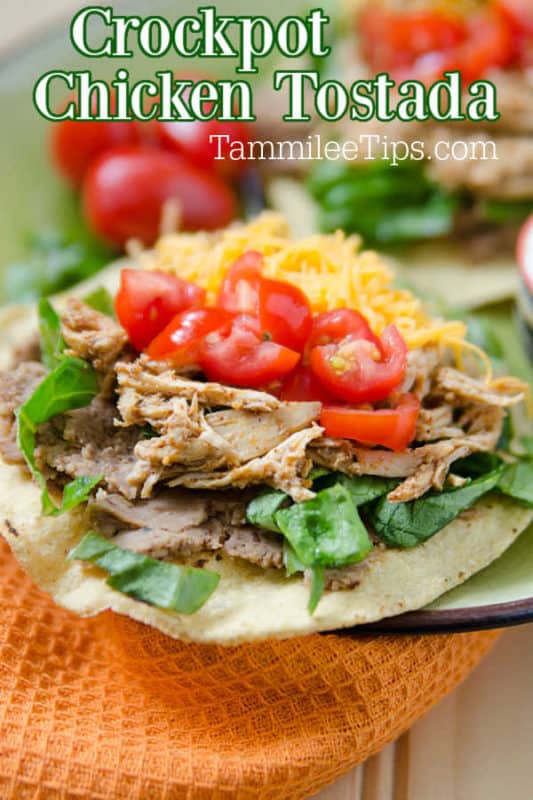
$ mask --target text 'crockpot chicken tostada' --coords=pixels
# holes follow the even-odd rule
[[[359,241],[337,233],[293,242],[281,217],[266,213],[248,225],[237,225],[216,234],[167,235],[139,259],[142,269],[108,270],[105,280],[120,287],[114,299],[102,288],[86,296],[41,302],[38,323],[29,311],[11,308],[4,312],[0,409],[0,518],[4,535],[29,574],[60,604],[85,616],[110,608],[184,639],[224,643],[301,634],[369,622],[423,606],[499,557],[532,519],[532,461],[509,453],[507,409],[523,401],[526,387],[514,378],[494,378],[486,355],[466,341],[463,322],[432,319],[412,293],[393,287],[393,277],[374,252],[359,252]]]

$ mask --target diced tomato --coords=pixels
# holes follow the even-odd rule
[[[82,190],[83,207],[86,220],[95,234],[121,248],[130,238],[140,239],[146,246],[152,244],[159,234],[165,205],[171,201],[175,204],[181,227],[186,230],[211,230],[226,226],[236,214],[236,202],[233,192],[218,176],[198,169],[173,153],[138,147],[127,147],[107,151],[93,162],[84,178]]]
[[[167,360],[177,367],[192,364],[198,364],[202,345],[204,340],[207,335],[231,323],[233,315],[223,309],[215,308],[198,308],[178,313],[157,337],[152,340],[146,351],[148,356],[156,360]]]
[[[363,339],[373,343],[379,350],[380,346],[380,340],[372,331],[366,319],[357,311],[346,308],[340,308],[318,314],[313,320],[312,329],[307,347],[312,348],[319,345],[336,344],[344,340],[354,340]]]
[[[417,421],[420,407],[420,402],[417,397],[411,394],[403,394],[399,399],[395,408],[380,409],[376,410],[335,406],[325,406],[322,410],[320,417],[320,423],[325,429],[326,435],[336,438],[345,438],[352,439],[367,445],[379,445],[396,451],[405,449],[415,438]]]
[[[256,315],[258,311],[258,284],[263,264],[263,255],[256,251],[250,250],[242,254],[227,271],[218,294],[217,302],[218,306],[234,313],[243,313]]]
[[[325,389],[309,367],[300,364],[283,380],[279,393],[280,399],[284,401],[318,401],[324,404],[327,403],[331,404],[335,402],[334,398]]]
[[[208,379],[226,384],[253,388],[264,387],[281,378],[293,370],[300,358],[300,354],[290,349],[270,341],[265,341],[250,326],[248,320],[236,317],[231,325],[209,335],[205,338],[200,357],[200,364]]]
[[[313,347],[310,356],[311,369],[326,389],[335,397],[343,401],[356,404],[384,400],[400,384],[405,372],[407,360],[407,347],[403,339],[395,327],[391,325],[384,330],[379,341],[379,347],[374,343],[365,339],[357,339],[349,338],[338,343]]]
[[[120,287],[114,303],[118,319],[128,334],[129,339],[134,348],[141,351],[166,327],[176,314],[189,308],[201,306],[205,300],[205,289],[164,272],[124,269],[121,273]]]
[[[366,60],[376,71],[385,69],[390,70],[411,64],[419,57],[429,53],[449,50],[463,40],[465,35],[465,23],[463,18],[456,14],[436,9],[405,11],[393,10],[368,2],[357,16],[356,22],[361,41],[361,49]]]
[[[376,71],[389,70],[399,80],[418,78],[427,82],[437,80],[445,71],[460,70],[465,83],[481,78],[491,67],[506,66],[511,62],[515,49],[511,27],[507,18],[493,6],[486,7],[474,13],[460,13],[439,9],[407,11],[387,9],[368,2],[356,18],[360,36],[362,54],[369,65]]]
[[[286,282],[262,277],[263,255],[256,251],[247,251],[237,259],[227,272],[218,295],[217,304],[228,311],[256,316],[262,333],[277,343],[294,350],[302,350],[310,334],[312,323],[312,314],[310,305],[304,293],[297,287]]]
[[[270,336],[274,342],[278,343],[297,351],[302,352],[311,332],[312,324],[312,313],[310,304],[305,295],[300,289],[293,285],[283,281],[261,278],[258,285],[259,322],[263,333]]]

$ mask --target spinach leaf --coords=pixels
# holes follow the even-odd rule
[[[338,481],[348,490],[355,505],[360,506],[371,502],[394,489],[400,482],[395,479],[391,479],[374,476],[366,476],[350,477],[342,474],[338,474]]]
[[[355,563],[362,560],[373,548],[366,528],[360,518],[349,491],[346,487],[339,483],[318,493],[315,498],[275,512],[275,521],[290,544],[299,560],[306,566],[320,565],[338,567]]]
[[[503,462],[500,457],[494,453],[484,452],[477,452],[455,462],[453,466],[453,472],[462,477],[474,479],[492,472],[502,466]]]
[[[41,486],[43,513],[50,515],[59,514],[86,500],[90,491],[101,478],[86,476],[75,479],[65,487],[63,503],[59,508],[55,506],[47,491],[46,480],[38,468],[35,458],[36,434],[38,427],[52,418],[67,411],[83,407],[89,404],[98,391],[97,377],[91,366],[82,360],[74,358],[64,358],[57,365],[54,370],[47,375],[28,399],[17,411],[17,439],[18,445],[34,477]]]
[[[469,508],[481,497],[497,487],[505,468],[501,467],[459,488],[446,490],[439,494],[431,494],[410,502],[402,503],[391,503],[385,497],[379,500],[369,512],[370,520],[378,536],[390,547],[413,547],[427,540],[464,511]]]
[[[41,349],[41,355],[43,363],[47,369],[51,370],[55,368],[62,359],[65,348],[65,343],[61,333],[61,321],[59,316],[48,299],[42,298],[38,305],[38,315]]]
[[[299,572],[305,572],[306,567],[298,558],[292,547],[286,539],[283,540],[283,561],[288,576],[291,576]]]
[[[59,292],[91,276],[108,263],[113,253],[108,247],[101,244],[88,230],[73,202],[69,202],[68,213],[73,215],[73,219],[67,220],[64,230],[50,230],[30,235],[27,239],[26,255],[16,262],[8,265],[3,276],[3,289],[6,300],[12,302],[32,302],[42,297]]]
[[[91,562],[110,574],[106,582],[110,587],[147,604],[185,614],[192,614],[203,606],[218,585],[220,576],[216,573],[205,570],[163,562],[118,547],[108,540],[90,530],[68,556],[68,560],[79,560]]]
[[[247,520],[252,524],[264,529],[275,532],[280,532],[280,529],[275,519],[275,515],[290,499],[288,495],[284,492],[279,490],[268,490],[253,499],[248,505],[246,513]]]
[[[325,586],[325,567],[323,566],[317,565],[312,568],[312,578],[311,589],[308,606],[308,610],[311,615],[314,613],[323,593]]]
[[[111,318],[115,318],[114,301],[109,291],[105,287],[101,286],[91,292],[83,298],[83,302],[95,310],[100,312]]]
[[[533,507],[533,462],[529,460],[525,460],[508,465],[505,469],[499,481],[498,486],[501,492],[528,506]]]

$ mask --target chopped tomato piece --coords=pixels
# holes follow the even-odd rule
[[[241,255],[228,270],[220,288],[216,304],[230,312],[256,315],[258,308],[258,284],[263,264],[263,255],[256,251],[250,250]]]
[[[324,403],[334,403],[334,400],[316,377],[310,368],[300,364],[283,380],[279,394],[280,399],[284,401],[318,401]]]
[[[124,269],[121,273],[120,287],[115,302],[115,308],[119,321],[126,331],[133,347],[141,351],[165,328],[176,314],[186,309],[202,305],[205,300],[205,289],[164,272]]]
[[[208,379],[226,384],[253,388],[264,387],[281,378],[294,369],[300,358],[299,353],[270,341],[266,341],[255,331],[246,318],[236,317],[230,326],[225,327],[207,336],[204,342],[200,358],[200,364]]]
[[[326,435],[336,438],[345,438],[352,439],[367,445],[379,445],[396,451],[405,449],[415,438],[417,421],[420,407],[420,402],[417,397],[411,394],[403,394],[399,399],[395,408],[380,409],[376,410],[335,406],[325,406],[322,410],[320,417],[320,424],[324,427]]]
[[[152,340],[146,351],[150,359],[171,361],[174,366],[181,366],[198,363],[202,345],[206,335],[232,322],[233,315],[223,309],[213,308],[199,308],[178,313],[157,337]]]
[[[283,281],[261,278],[258,284],[258,293],[259,319],[261,330],[275,342],[301,352],[304,348],[312,329],[312,312],[309,302],[303,292],[295,286]]]
[[[403,339],[395,327],[391,325],[383,331],[378,347],[375,343],[364,339],[354,339],[350,337],[338,343],[313,347],[310,356],[311,369],[326,389],[335,397],[346,402],[353,403],[377,402],[386,398],[400,384],[405,372],[407,360],[407,347]]]
[[[286,282],[262,277],[263,255],[256,251],[247,251],[236,260],[225,276],[217,300],[219,306],[229,311],[257,317],[261,331],[275,342],[295,350],[302,350],[310,333],[312,324],[312,314],[310,305],[304,293],[298,287]]]
[[[380,340],[372,331],[366,319],[357,311],[346,308],[339,308],[319,314],[313,320],[312,329],[308,344],[309,349],[319,345],[337,344],[343,340],[352,340],[363,339],[373,343],[379,350],[380,346]]]

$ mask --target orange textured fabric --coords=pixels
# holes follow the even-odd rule
[[[227,648],[182,644],[131,621],[108,613],[86,621],[58,608],[29,581],[2,544],[0,551],[0,794],[2,800],[210,800],[291,800],[308,797],[398,736],[440,698],[464,678],[495,641],[496,632],[445,636],[360,637],[328,635]]]

